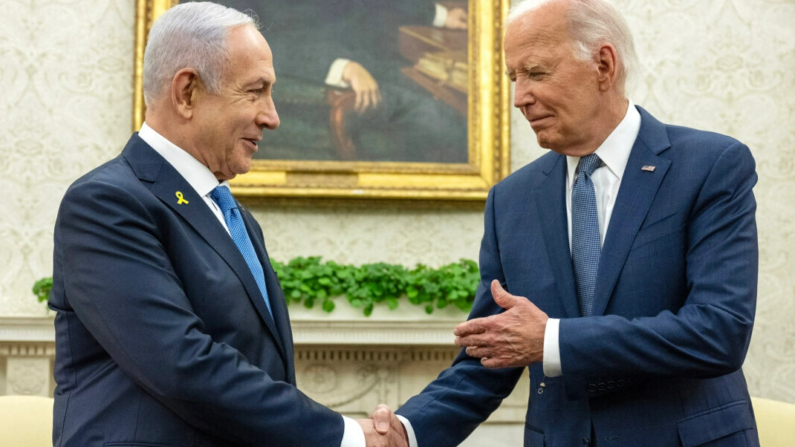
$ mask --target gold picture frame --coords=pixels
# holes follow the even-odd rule
[[[231,183],[236,196],[276,198],[397,199],[443,201],[484,201],[491,187],[510,173],[509,150],[509,82],[504,73],[504,62],[502,50],[502,26],[509,7],[509,0],[468,0],[468,30],[467,45],[468,95],[465,105],[467,127],[468,163],[440,163],[373,161],[253,160],[251,172],[234,179]],[[136,9],[134,65],[133,131],[137,131],[143,123],[145,111],[142,80],[144,51],[148,32],[154,20],[179,0],[137,0]],[[275,69],[279,77],[278,59]]]

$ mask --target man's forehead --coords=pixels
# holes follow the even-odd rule
[[[510,69],[512,65],[529,63],[529,59],[534,59],[567,42],[568,32],[565,16],[560,17],[560,21],[542,11],[531,11],[510,24],[506,30],[505,41],[505,50],[506,64]]]
[[[242,25],[231,30],[227,38],[227,42],[230,52],[231,58],[241,58],[250,57],[256,59],[261,59],[272,60],[272,52],[267,42],[258,30],[250,25]]]
[[[246,83],[253,82],[260,78],[266,78],[271,84],[275,77],[273,67],[273,56],[269,46],[265,40],[255,28],[250,26],[237,28],[232,30],[228,38],[230,63],[228,64],[232,69],[240,74],[244,74]]]
[[[568,24],[567,17],[568,7],[565,2],[553,2],[530,11],[519,17],[509,24],[506,30],[506,43],[509,39],[515,42],[538,44],[554,44],[566,39],[568,35]]]

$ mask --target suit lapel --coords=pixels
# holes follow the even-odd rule
[[[240,252],[229,235],[219,223],[217,217],[208,209],[203,200],[179,173],[136,134],[122,153],[141,180],[153,182],[151,190],[157,197],[189,223],[229,266],[240,280],[263,322],[276,341],[286,362],[287,357],[274,322],[269,313],[252,274]],[[181,195],[182,201],[176,194]]]
[[[270,259],[264,244],[264,240],[260,236],[259,232],[253,231],[255,224],[253,216],[239,204],[244,211],[241,215],[243,215],[249,235],[253,243],[256,253],[262,264],[265,277],[266,288],[270,299],[271,309],[273,313],[273,318],[287,357],[285,362],[288,379],[295,385],[294,354],[293,339],[290,324],[289,315],[281,286],[270,263]]]
[[[553,155],[542,169],[546,175],[536,189],[536,204],[540,222],[547,248],[550,264],[552,268],[561,301],[568,317],[572,319],[581,315],[578,306],[568,239],[568,229],[565,193],[566,168],[565,157],[561,155]]]
[[[670,146],[665,126],[639,107],[641,115],[641,127],[626,166],[603,246],[599,263],[594,298],[593,315],[603,315],[634,240],[653,202],[657,192],[672,162],[658,155]],[[653,171],[643,170],[643,166],[655,166]]]

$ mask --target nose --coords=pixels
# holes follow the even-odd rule
[[[536,100],[534,95],[532,81],[519,77],[514,84],[515,88],[514,95],[514,105],[516,108],[520,108],[534,104]]]
[[[280,120],[274,103],[272,99],[269,99],[266,105],[258,114],[256,118],[256,122],[258,126],[272,130],[278,128],[280,124]]]

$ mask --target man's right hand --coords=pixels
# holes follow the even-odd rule
[[[449,9],[444,26],[449,29],[455,29],[462,30],[467,29],[468,25],[468,15],[466,10],[459,8],[455,8],[450,10]]]
[[[364,432],[367,447],[408,447],[408,439],[406,431],[403,425],[394,413],[390,410],[388,406],[382,404],[377,406],[375,410],[370,416],[373,419],[361,419],[357,420]]]
[[[342,75],[342,80],[349,83],[356,96],[355,101],[355,110],[361,114],[365,112],[369,108],[374,108],[381,102],[381,94],[377,83],[369,72],[363,66],[356,62],[352,61],[345,66]]]

